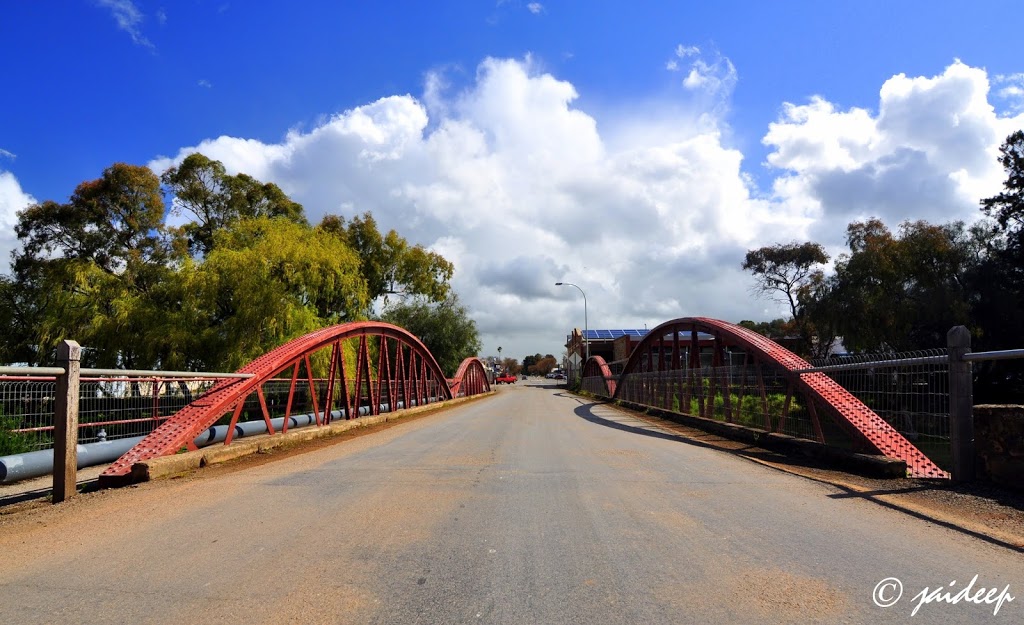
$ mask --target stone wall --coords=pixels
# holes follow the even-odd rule
[[[975,445],[977,460],[977,477],[1020,490],[1024,490],[1024,405],[976,405],[973,410],[974,422]]]

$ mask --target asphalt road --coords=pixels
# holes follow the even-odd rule
[[[675,623],[882,622],[974,623],[1024,621],[1024,562],[1020,554],[737,457],[686,443],[609,407],[596,406],[538,380],[501,388],[495,396],[279,461],[203,471],[193,477],[86,495],[66,504],[0,517],[0,623],[523,623]],[[922,589],[962,590],[977,575],[967,601],[922,604],[917,617],[910,617]],[[872,594],[886,577],[902,581],[903,596],[892,608],[877,607]],[[1013,598],[994,613],[996,596],[1007,588]],[[884,599],[895,597],[891,584],[878,587]]]

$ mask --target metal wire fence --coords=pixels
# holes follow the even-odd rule
[[[814,360],[812,371],[823,372],[856,397],[943,469],[950,470],[952,461],[950,422],[949,361],[946,348],[916,352],[846,356]]]
[[[79,444],[147,435],[169,417],[207,390],[216,380],[200,378],[104,377],[82,379],[79,388]],[[56,383],[53,378],[13,377],[3,376],[0,380],[0,455],[47,449],[53,447],[54,413]]]
[[[290,379],[280,378],[265,382],[262,386],[269,416],[275,418],[288,414],[293,415],[318,413],[322,415],[326,409],[329,389],[328,380],[321,378],[313,379],[311,394],[309,383],[300,380],[296,385],[289,412],[288,407],[288,398],[291,383]],[[345,410],[347,406],[341,388],[347,388],[353,406],[369,407],[376,398],[383,411],[398,409],[397,404],[404,404],[406,398],[412,400],[418,395],[412,383],[397,380],[381,385],[380,397],[371,398],[371,385],[363,379],[361,388],[357,388],[357,381],[353,378],[348,378],[344,387],[339,379],[335,381],[334,399],[330,407],[333,412]],[[257,393],[252,393],[245,400],[238,422],[263,421],[263,414]],[[440,383],[435,380],[422,382],[426,396],[435,401],[441,394]],[[228,424],[231,415],[227,413],[217,424]],[[345,418],[355,418],[357,415],[345,415]]]
[[[78,440],[81,444],[144,436],[208,390],[219,379],[145,376],[82,378],[79,387]],[[56,382],[53,377],[29,376],[0,376],[0,456],[53,448],[54,414]],[[327,406],[328,382],[324,379],[315,379],[312,383],[300,381],[296,385],[289,410],[290,377],[265,381],[262,388],[270,418],[318,412],[322,416]],[[396,381],[382,386],[379,402],[393,410],[395,405],[417,396],[415,389]],[[262,421],[264,417],[258,394],[252,393],[246,398],[238,422]],[[352,403],[366,407],[370,405],[370,385],[364,381],[361,389],[357,389],[356,380],[350,378],[347,383]],[[436,399],[440,394],[439,382],[424,382],[425,396]],[[337,411],[346,408],[339,381],[332,410]],[[230,422],[232,413],[227,413],[216,423],[223,426]]]
[[[818,441],[848,449],[857,447],[847,430],[810,404],[802,394],[793,390],[789,373],[760,364],[722,367],[710,367],[621,375],[622,363],[611,363],[612,376],[607,379],[596,376],[582,379],[582,389],[597,396],[608,396],[609,383],[618,386],[617,399],[638,404]],[[823,372],[856,397],[945,470],[952,462],[950,430],[949,369],[946,349],[901,354],[872,354],[815,361],[814,367],[798,373]]]
[[[783,372],[759,365],[726,367],[706,367],[673,371],[632,374],[619,379],[618,399],[647,406],[790,435],[818,440],[827,435],[816,427],[802,397],[792,392],[789,381]],[[599,378],[585,382],[585,387],[595,387],[604,381]]]

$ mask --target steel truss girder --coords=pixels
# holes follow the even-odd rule
[[[609,366],[603,357],[599,355],[592,355],[584,365],[582,375],[583,379],[590,378],[599,377],[603,380],[605,393],[606,397],[611,397],[615,395],[616,389],[616,380],[614,379]]]
[[[347,415],[357,415],[365,405],[376,415],[384,392],[391,403],[400,398],[407,407],[411,398],[421,405],[434,397],[444,400],[454,398],[461,387],[466,395],[489,391],[482,364],[464,362],[450,386],[433,356],[421,341],[403,328],[380,322],[354,322],[324,328],[293,340],[259,357],[237,372],[254,374],[251,378],[224,378],[200,397],[174,415],[104,471],[103,477],[116,478],[128,475],[136,462],[176,453],[183,448],[194,449],[193,440],[228,412],[233,415],[226,444],[230,443],[232,433],[246,399],[255,392],[260,401],[260,408],[272,434],[263,388],[265,383],[284,373],[291,382],[286,412],[290,414],[296,384],[307,384],[317,425],[328,425],[339,386],[344,397],[341,401]],[[309,357],[323,348],[330,348],[329,376],[321,412]],[[349,388],[345,370],[344,343],[347,339],[358,339],[359,345],[356,356],[355,389]],[[377,378],[373,378],[370,363],[369,337],[376,337],[378,342]],[[465,385],[463,378],[468,375],[474,381]],[[401,393],[395,393],[395,385],[401,386]],[[392,348],[395,361],[392,368]]]
[[[470,396],[491,391],[483,362],[478,357],[468,357],[461,363],[454,377],[448,382],[453,396]]]
[[[700,349],[697,332],[703,332],[714,337],[712,356],[713,366],[722,364],[721,350],[727,346],[739,347],[752,359],[780,372],[790,382],[781,423],[786,419],[793,392],[800,391],[810,400],[808,404],[817,439],[823,439],[817,410],[823,410],[862,444],[887,457],[904,460],[912,477],[944,478],[949,476],[884,420],[823,372],[795,374],[796,370],[810,369],[811,365],[797,355],[767,338],[741,326],[711,318],[693,317],[675,319],[664,323],[650,331],[633,350],[618,380],[617,388],[610,388],[609,396],[617,400],[629,375],[653,371],[654,351],[659,351],[658,370],[664,371],[665,337],[672,334],[673,355],[669,363],[669,370],[686,367],[691,377],[700,366]],[[701,385],[697,385],[698,405],[703,416],[712,400],[716,383],[712,377],[710,397],[705,398]],[[679,346],[680,333],[690,334],[689,363],[681,364]],[[726,405],[726,416],[730,416],[732,410]],[[687,392],[696,385],[687,385]],[[591,369],[594,375],[598,375],[597,369]],[[688,406],[690,399],[686,396],[685,401]]]

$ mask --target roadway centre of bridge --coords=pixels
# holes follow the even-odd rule
[[[885,576],[902,576],[908,585],[948,583],[950,574],[979,573],[984,581],[1024,588],[1020,555],[843,495],[839,491],[680,440],[630,417],[540,384],[519,384],[483,401],[468,404],[375,434],[241,471],[211,471],[207,475],[94,494],[68,504],[0,520],[0,619],[11,622],[176,622],[197,617],[218,622],[522,623],[555,622],[625,623],[906,621],[910,609],[885,611],[871,603],[871,590]],[[978,606],[941,606],[928,612],[929,622],[960,622],[985,618]],[[1011,619],[1022,614],[1017,602],[1002,608]]]

